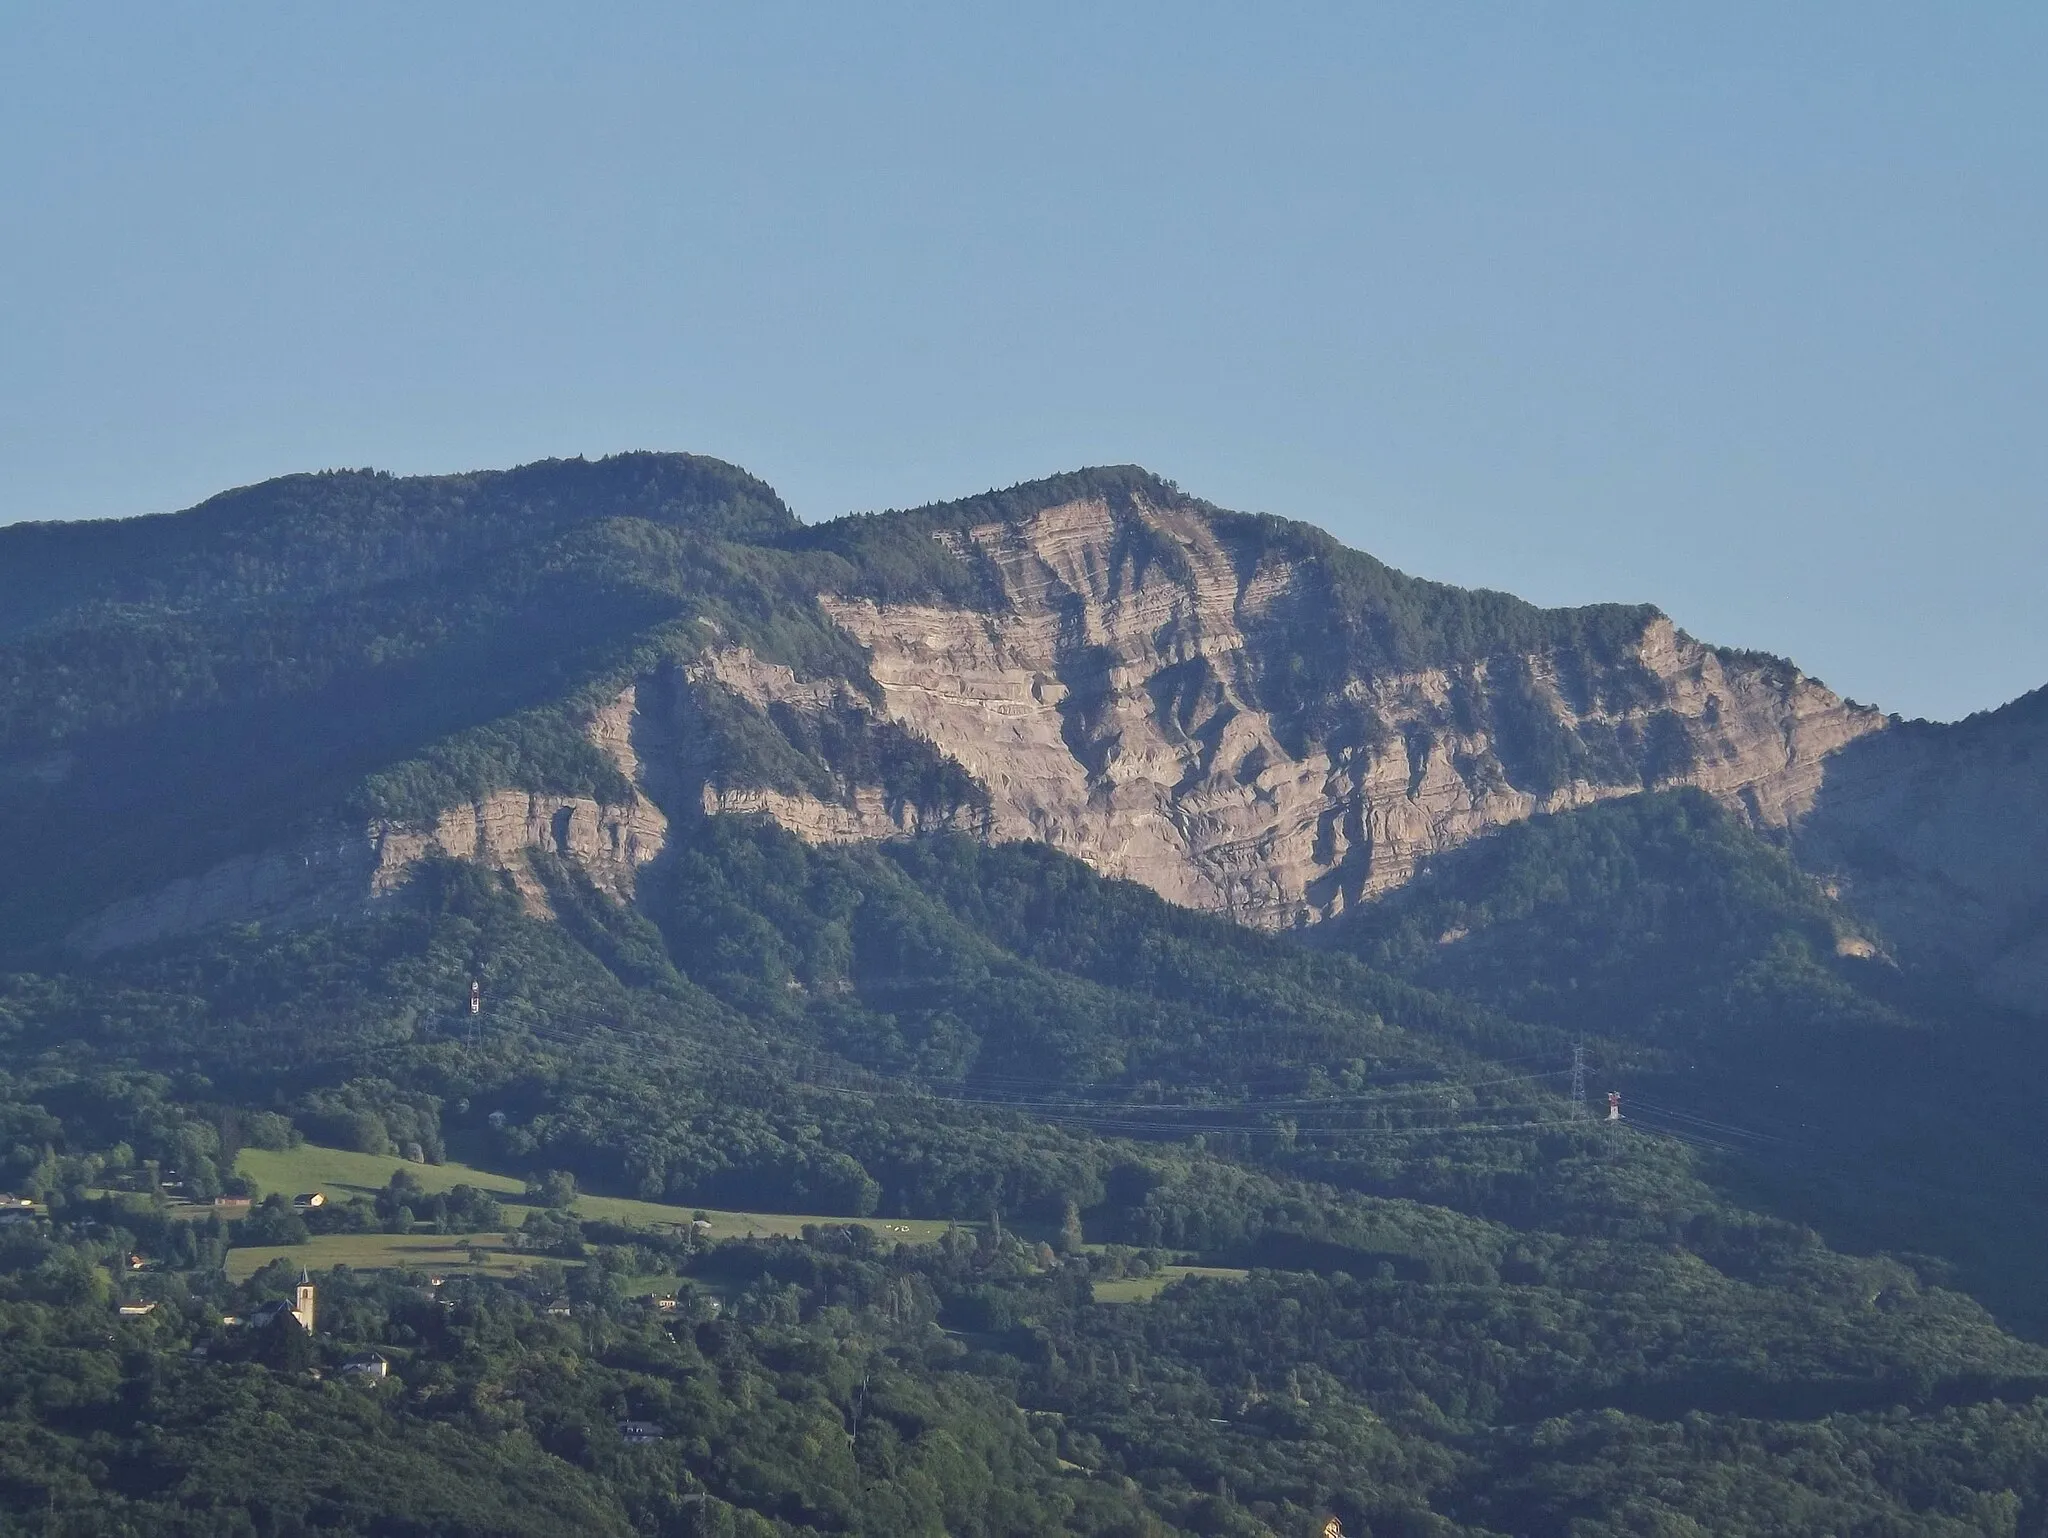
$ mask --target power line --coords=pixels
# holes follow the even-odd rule
[[[1380,1079],[1385,1088],[1364,1088],[1323,1096],[1245,1096],[1235,1101],[1149,1102],[1079,1098],[1074,1091],[1059,1094],[1054,1083],[1041,1076],[1029,1078],[974,1073],[952,1087],[925,1078],[891,1078],[886,1070],[802,1047],[773,1054],[747,1050],[736,1042],[711,1043],[680,1032],[658,1031],[630,1024],[615,1011],[559,1005],[537,1006],[520,999],[511,1008],[505,1031],[570,1048],[596,1048],[608,1039],[652,1045],[669,1054],[685,1056],[715,1052],[721,1065],[748,1064],[791,1074],[808,1060],[810,1070],[864,1082],[879,1079],[893,1088],[971,1103],[1020,1109],[1096,1109],[1108,1104],[1156,1114],[1229,1111],[1238,1109],[1330,1111],[1402,1108],[1406,1102],[1434,1099],[1442,1095],[1538,1081],[1559,1076],[1563,1069],[1474,1079],[1445,1075],[1429,1078],[1412,1077],[1426,1068],[1402,1070],[1402,1079]],[[1539,1056],[1527,1053],[1517,1060],[1477,1060],[1474,1065],[1498,1066]],[[1041,1093],[1011,1093],[1000,1087],[1005,1083]],[[583,1027],[590,1035],[575,1035],[561,1027]],[[365,1042],[358,1052],[390,1044]]]
[[[1253,1138],[1329,1135],[1352,1138],[1441,1137],[1471,1132],[1519,1132],[1564,1123],[1565,1119],[1467,1120],[1436,1126],[1381,1128],[1325,1123],[1284,1127],[1245,1121],[1194,1122],[1172,1119],[1185,1114],[1230,1115],[1234,1110],[1254,1114],[1271,1107],[1257,1103],[1164,1106],[1112,1101],[1016,1101],[949,1092],[922,1081],[877,1080],[869,1071],[825,1065],[830,1078],[803,1077],[791,1063],[754,1054],[719,1051],[720,1067],[736,1062],[777,1070],[783,1077],[777,1087],[851,1096],[869,1101],[906,1100],[1022,1115],[1058,1126],[1153,1134],[1211,1134]],[[592,1046],[590,1039],[527,1023],[520,1028],[537,1039],[575,1048]],[[1462,1115],[1458,1107],[1408,1108],[1388,1106],[1407,1115]],[[649,1039],[649,1033],[607,1023],[599,1028],[630,1039]],[[1376,1107],[1371,1101],[1351,1107],[1342,1102],[1322,1102],[1329,1110],[1370,1112]],[[1515,1083],[1557,1076],[1558,1071],[1481,1082],[1483,1084]],[[664,1046],[709,1050],[705,1043],[677,1043],[663,1038]],[[1437,1088],[1472,1087],[1457,1081],[1441,1081]]]
[[[761,1086],[765,1091],[791,1090],[854,1096],[868,1101],[907,1100],[1019,1115],[1059,1127],[1152,1135],[1218,1135],[1241,1139],[1317,1138],[1370,1139],[1442,1138],[1472,1134],[1522,1133],[1565,1124],[1571,1117],[1543,1117],[1539,1105],[1527,1106],[1528,1116],[1500,1120],[1509,1105],[1423,1105],[1440,1097],[1553,1079],[1569,1071],[1557,1069],[1474,1080],[1450,1076],[1386,1081],[1387,1087],[1322,1097],[1246,1097],[1236,1101],[1159,1103],[1006,1093],[997,1086],[1004,1082],[1037,1090],[1050,1087],[1045,1079],[977,1075],[953,1088],[914,1078],[894,1078],[864,1065],[801,1048],[777,1053],[750,1051],[737,1041],[714,1042],[695,1032],[652,1030],[629,1022],[635,1010],[536,1005],[516,998],[503,1015],[503,1034],[578,1052],[640,1044],[655,1047],[679,1067],[773,1073],[775,1082]],[[483,1043],[484,1031],[479,989],[472,990],[462,1044],[474,1053]],[[1343,1119],[1389,1114],[1411,1124],[1422,1118],[1458,1118],[1435,1125],[1370,1126]],[[362,1043],[333,1061],[345,1061],[392,1045],[389,1040]],[[1290,1117],[1288,1126],[1248,1119],[1289,1111],[1309,1113],[1313,1121]],[[1493,1064],[1527,1060],[1542,1055],[1532,1053]],[[1573,1065],[1583,1075],[1582,1051]],[[1403,1074],[1429,1071],[1421,1064]]]
[[[1360,1090],[1341,1095],[1289,1098],[1248,1097],[1234,1102],[1171,1102],[1109,1101],[1061,1096],[1012,1095],[986,1088],[979,1074],[952,1089],[922,1078],[888,1079],[882,1071],[853,1061],[819,1064],[813,1055],[813,1063],[839,1075],[861,1079],[880,1078],[892,1089],[969,1103],[1017,1109],[1091,1109],[1108,1105],[1163,1114],[1181,1111],[1226,1111],[1240,1108],[1325,1110],[1398,1108],[1406,1101],[1452,1092],[1535,1082],[1559,1076],[1563,1069],[1474,1080],[1447,1078],[1408,1082],[1383,1091]],[[562,1032],[560,1023],[579,1024],[611,1036],[655,1044],[672,1051],[716,1050],[723,1062],[749,1064],[789,1071],[796,1066],[790,1059],[673,1037],[616,1022],[607,1017],[558,1007],[549,1011],[553,1030],[531,1021],[521,1021],[513,1028],[541,1040],[572,1047],[596,1045],[590,1038]],[[1047,1088],[1045,1079],[1029,1080],[1031,1088]]]

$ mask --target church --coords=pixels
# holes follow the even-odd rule
[[[246,1324],[253,1329],[262,1329],[273,1323],[279,1316],[288,1314],[309,1335],[314,1332],[315,1324],[316,1289],[307,1271],[303,1267],[301,1278],[291,1302],[280,1299],[266,1302],[247,1317]]]

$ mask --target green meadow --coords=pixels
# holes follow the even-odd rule
[[[453,1161],[432,1165],[306,1143],[285,1151],[243,1149],[237,1171],[255,1181],[264,1194],[321,1192],[332,1201],[374,1194],[402,1169],[429,1192],[445,1192],[465,1183],[515,1202],[524,1198],[524,1180]],[[343,1264],[359,1269],[410,1268],[512,1274],[537,1257],[509,1250],[501,1235],[350,1234],[317,1236],[306,1245],[238,1248],[229,1252],[229,1276],[239,1281],[273,1259],[287,1258],[317,1269]],[[701,1211],[710,1224],[710,1238],[797,1237],[806,1225],[857,1223],[889,1242],[934,1243],[947,1229],[944,1221],[876,1218],[853,1219],[817,1214],[761,1213],[693,1208],[626,1198],[579,1194],[571,1209],[578,1217],[639,1227],[690,1226]],[[509,1226],[523,1222],[523,1211],[507,1214]],[[469,1256],[473,1246],[486,1255],[481,1264]]]

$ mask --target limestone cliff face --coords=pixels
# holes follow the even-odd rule
[[[948,826],[986,837],[1037,839],[1179,902],[1271,929],[1317,922],[1406,881],[1421,860],[1505,823],[1659,785],[1697,784],[1774,829],[1798,823],[1816,803],[1830,756],[1884,724],[1783,663],[1708,649],[1650,610],[1542,612],[1497,595],[1460,594],[1372,568],[1385,591],[1362,600],[1337,568],[1360,557],[1295,526],[1261,525],[1165,493],[1079,497],[992,521],[957,520],[930,535],[986,580],[985,602],[894,602],[821,593],[818,605],[868,655],[867,676],[806,677],[739,644],[719,644],[648,670],[590,718],[587,732],[635,789],[624,805],[506,788],[443,811],[430,826],[325,824],[291,847],[243,857],[105,911],[72,936],[93,951],[236,920],[298,922],[360,912],[396,897],[421,858],[454,855],[509,872],[535,913],[549,906],[529,854],[557,854],[621,900],[667,844],[671,819],[737,812],[768,815],[813,842],[874,839]],[[1373,606],[1456,602],[1479,614],[1382,645]]]
[[[772,739],[806,775],[776,774],[777,764],[750,763],[722,727],[720,706],[738,705],[768,733],[775,718],[839,716],[872,719],[872,703],[852,683],[842,679],[804,680],[786,666],[761,659],[746,647],[723,647],[688,665],[668,665],[638,680],[620,701],[631,713],[624,729],[631,745],[617,758],[632,780],[678,816],[767,815],[812,843],[836,843],[900,836],[947,827],[978,834],[988,832],[988,820],[970,808],[934,808],[887,794],[881,786],[834,774],[829,765],[802,759],[801,750],[778,734]]]
[[[576,864],[594,884],[622,901],[632,898],[638,868],[659,854],[666,842],[667,818],[642,796],[622,805],[605,805],[587,797],[554,796],[503,789],[441,814],[431,829],[410,829],[379,822],[365,830],[377,856],[371,879],[372,897],[388,896],[400,889],[419,860],[434,855],[466,859],[509,873],[533,912],[549,911],[545,890],[533,876],[527,854],[547,852]]]
[[[1134,466],[1087,470],[949,505],[803,529],[759,482],[710,461],[645,456],[444,482],[319,477],[250,492],[228,539],[215,512],[188,521],[184,586],[163,600],[155,534],[110,552],[102,586],[72,591],[64,565],[25,566],[0,601],[0,816],[19,867],[0,899],[27,944],[61,931],[92,953],[232,922],[305,923],[355,916],[399,900],[427,857],[468,859],[507,873],[533,912],[546,914],[558,860],[625,901],[683,824],[718,813],[764,815],[814,842],[874,840],[945,827],[995,839],[1037,839],[1181,903],[1273,929],[1317,923],[1400,885],[1429,857],[1518,819],[1663,786],[1697,785],[1784,838],[1901,960],[1947,969],[2011,1004],[2040,1011],[2048,992],[2048,693],[1955,727],[1891,726],[1777,660],[1704,647],[1648,607],[1555,611],[1406,578],[1309,528],[1209,508]],[[408,709],[409,784],[454,783],[429,761],[468,729],[479,697],[546,705],[544,678],[603,701],[582,724],[620,774],[604,800],[532,789],[581,754],[568,716],[500,737],[503,785],[411,823],[343,817],[326,797],[337,700],[372,741],[387,686],[348,624],[249,649],[251,614],[311,612],[345,588],[367,625],[421,646]],[[171,602],[193,655],[144,688],[124,663],[158,643],[133,614]],[[235,797],[294,839],[235,856]],[[444,646],[410,630],[426,591],[465,614]],[[185,754],[194,678],[233,685],[206,705],[210,752]],[[217,659],[297,651],[321,646],[319,663],[243,677]],[[390,546],[418,559],[387,596],[361,551]],[[41,899],[38,874],[88,844],[99,858]],[[475,582],[529,596],[504,608],[463,609]],[[604,579],[592,588],[555,546],[569,536]],[[590,658],[666,658],[614,676]],[[175,771],[155,786],[139,771],[155,754]],[[143,870],[187,873],[139,895]],[[255,772],[232,773],[238,731]],[[125,869],[120,837],[147,853]]]
[[[1110,874],[1142,881],[1172,900],[1271,928],[1314,922],[1406,880],[1420,859],[1516,819],[1664,784],[1696,784],[1739,805],[1758,823],[1781,827],[1812,806],[1827,755],[1883,723],[1877,712],[1851,707],[1815,682],[1778,665],[1732,661],[1651,617],[1627,646],[1635,697],[1623,703],[1575,698],[1565,680],[1584,660],[1547,651],[1405,670],[1373,670],[1345,680],[1318,740],[1309,740],[1265,703],[1279,633],[1326,597],[1315,565],[1248,555],[1192,509],[1088,500],[1049,509],[1024,525],[988,524],[951,537],[998,572],[1005,604],[991,611],[825,598],[828,613],[868,649],[883,712],[957,760],[988,788],[993,835],[1044,840]],[[1547,714],[1561,741],[1608,744],[1608,771],[1529,784],[1485,700],[1506,670],[1523,708]],[[1171,564],[1123,555],[1133,517],[1183,558]],[[803,685],[754,669],[746,683],[756,697],[804,704]],[[872,821],[836,824],[828,837],[889,830]],[[813,837],[816,828],[764,800],[759,807]]]
[[[631,898],[639,868],[658,854],[666,842],[667,819],[652,802],[637,794],[625,805],[603,805],[593,799],[505,789],[441,812],[431,827],[410,827],[381,819],[360,823],[328,822],[288,845],[236,858],[112,906],[72,932],[69,942],[89,955],[194,932],[220,924],[250,922],[291,926],[362,916],[400,897],[420,861],[433,855],[466,859],[509,873],[530,912],[551,913],[545,887],[536,875],[528,855],[541,851],[572,862],[597,886],[623,901]],[[593,737],[630,771],[630,694],[598,713],[591,726]]]
[[[991,601],[978,607],[819,596],[824,612],[867,651],[869,678],[807,677],[734,644],[651,670],[591,717],[589,733],[637,790],[626,806],[505,789],[443,812],[430,827],[328,827],[296,847],[241,859],[108,911],[73,938],[94,950],[249,916],[288,922],[358,911],[394,897],[422,857],[449,854],[510,872],[534,912],[548,911],[527,853],[546,850],[577,863],[600,888],[629,900],[638,870],[664,849],[671,818],[762,813],[817,843],[880,838],[947,826],[998,839],[1037,839],[1181,903],[1273,929],[1317,922],[1406,881],[1421,860],[1508,822],[1658,785],[1697,784],[1771,828],[1793,825],[1813,807],[1831,754],[1884,724],[1783,663],[1719,654],[1644,609],[1617,634],[1483,649],[1407,666],[1344,655],[1333,608],[1342,602],[1323,557],[1253,541],[1195,505],[1142,498],[1072,500],[1027,517],[945,530],[935,536],[991,576]],[[944,763],[976,792],[937,804],[879,782],[871,754],[829,764],[832,734],[894,732],[893,745]],[[1305,698],[1303,671],[1323,692]]]

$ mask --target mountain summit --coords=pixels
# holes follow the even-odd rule
[[[97,952],[234,921],[305,922],[404,898],[412,868],[430,854],[472,859],[508,872],[537,911],[548,901],[528,865],[537,852],[571,860],[611,894],[628,897],[680,818],[760,812],[818,843],[945,827],[1043,842],[1182,903],[1270,929],[1316,924],[1407,882],[1422,862],[1505,824],[1654,788],[1699,787],[1796,849],[1876,919],[1939,911],[1922,948],[2018,1000],[2048,971],[2048,946],[2029,924],[2042,819],[2010,838],[1985,803],[2015,797],[2008,746],[2038,737],[2037,710],[1952,727],[1893,727],[1779,659],[1701,644],[1648,605],[1553,610],[1406,576],[1304,524],[1217,509],[1136,466],[1085,470],[937,506],[801,525],[767,486],[731,466],[693,455],[633,454],[462,476],[299,475],[228,493],[176,516],[0,529],[0,818],[18,857],[0,895],[15,936]]]

